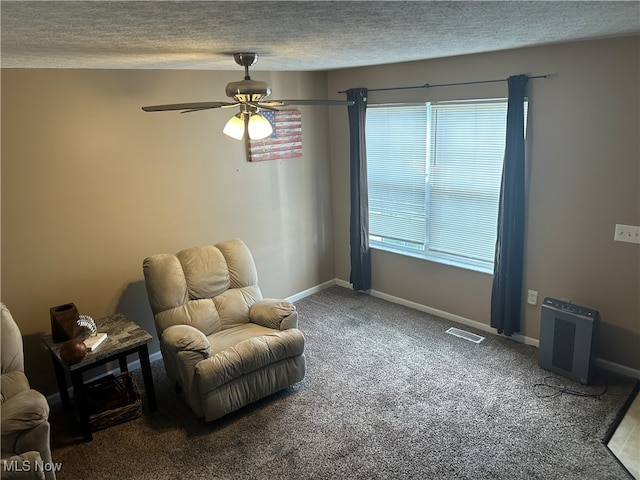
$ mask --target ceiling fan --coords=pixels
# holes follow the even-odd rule
[[[243,80],[228,83],[225,90],[227,96],[234,100],[226,102],[219,101],[186,103],[146,106],[141,108],[146,112],[169,111],[181,111],[181,113],[188,113],[217,108],[226,108],[239,107],[240,111],[229,120],[222,132],[239,140],[244,136],[245,127],[251,139],[255,140],[265,138],[272,134],[273,130],[269,121],[258,112],[262,110],[278,111],[278,107],[298,105],[353,105],[354,101],[330,100],[266,100],[272,91],[266,82],[251,79],[248,68],[258,61],[258,53],[249,53],[234,53],[234,61],[245,69],[245,76]]]

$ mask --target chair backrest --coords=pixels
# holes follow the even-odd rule
[[[213,245],[201,246],[183,250],[175,254],[157,254],[144,259],[143,267],[146,288],[158,335],[171,325],[188,324],[208,335],[249,321],[249,307],[262,298],[253,257],[244,242],[238,239],[233,239]]]
[[[9,310],[4,304],[0,302],[1,317],[0,334],[0,349],[1,373],[4,374],[9,372],[18,371],[24,372],[24,365],[23,344],[22,335]]]

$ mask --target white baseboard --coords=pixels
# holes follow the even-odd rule
[[[326,289],[337,284],[337,279],[333,279],[298,293],[286,298],[287,301],[293,302],[297,301],[310,295]]]
[[[640,380],[640,370],[635,369],[599,358],[596,358],[595,361],[596,366],[600,368],[626,376]]]
[[[495,329],[490,326],[480,322],[418,303],[410,301],[381,292],[371,290],[370,295],[420,311],[427,313],[464,325],[492,334],[498,335]],[[536,339],[517,334],[514,334],[510,337],[504,337],[522,343],[538,347],[540,342]]]
[[[490,333],[497,334],[495,329],[483,323],[453,314],[398,297],[374,290],[367,291],[371,296],[427,313]],[[318,292],[335,285],[345,288],[352,289],[351,284],[347,281],[336,278],[287,298],[287,300],[294,302],[314,293]],[[511,338],[516,341],[538,347],[538,340],[533,338],[523,336],[515,333]]]
[[[496,330],[490,326],[480,322],[457,315],[398,297],[374,290],[367,292],[372,296],[430,314],[495,335],[498,335]],[[639,370],[596,357],[595,362],[597,367],[626,376],[633,378],[640,379],[640,370]],[[539,340],[537,339],[518,334],[514,334],[510,337],[504,337],[524,344],[534,346],[539,348]],[[352,288],[350,283],[337,278],[332,281],[326,282],[319,288],[314,291],[319,291],[330,286],[335,285],[345,288]]]

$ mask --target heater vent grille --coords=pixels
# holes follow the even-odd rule
[[[445,332],[458,337],[459,337],[478,344],[482,342],[486,338],[476,334],[452,327]]]

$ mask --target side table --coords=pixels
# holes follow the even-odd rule
[[[155,411],[157,407],[147,344],[152,340],[151,335],[121,313],[117,313],[102,318],[95,321],[99,333],[107,333],[107,339],[94,351],[88,352],[80,362],[73,365],[65,365],[60,356],[60,349],[63,342],[54,343],[51,334],[43,336],[43,341],[51,353],[55,373],[63,407],[70,408],[70,403],[66,378],[66,373],[69,373],[74,391],[75,403],[85,441],[91,441],[93,437],[87,403],[84,400],[83,381],[83,373],[89,370],[114,360],[118,360],[121,372],[128,371],[127,356],[131,354],[138,354],[140,362],[149,411]]]

